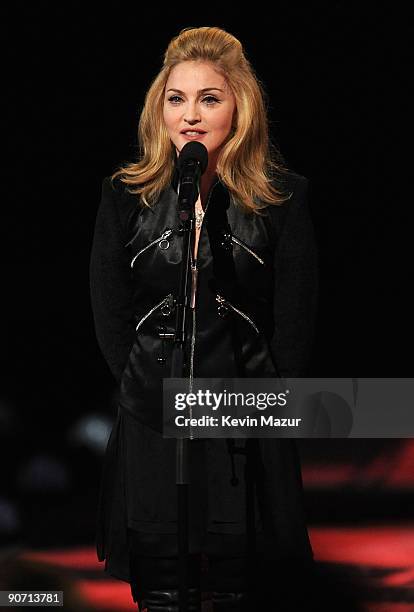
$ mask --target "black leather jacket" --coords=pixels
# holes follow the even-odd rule
[[[118,414],[106,450],[98,518],[97,541],[98,558],[107,560],[107,566],[114,575],[129,579],[127,526],[141,532],[176,534],[175,440],[160,436],[162,408],[162,377],[169,377],[172,346],[169,336],[174,326],[174,296],[178,284],[181,240],[176,214],[177,175],[152,209],[138,208],[136,197],[128,193],[121,181],[103,180],[101,201],[96,220],[90,264],[91,299],[97,337],[102,352],[118,384]],[[284,178],[284,188],[293,195],[284,205],[267,207],[265,216],[244,213],[231,198],[224,184],[218,181],[211,190],[199,240],[195,307],[190,314],[187,344],[187,374],[197,377],[269,376],[296,377],[306,373],[312,342],[317,293],[317,260],[314,235],[307,204],[307,178],[291,173]],[[255,528],[265,530],[265,540],[278,556],[310,558],[312,552],[305,524],[299,456],[293,439],[258,439],[258,490],[256,504],[260,505]],[[246,486],[242,477],[245,454],[222,438],[191,441],[192,490],[195,502],[190,513],[195,526],[201,520],[210,534],[244,534],[246,530],[245,511]],[[197,547],[198,527],[189,532]],[[206,518],[199,518],[206,508]]]
[[[292,197],[280,206],[267,206],[263,216],[245,213],[234,201],[225,185],[218,178],[210,190],[199,240],[197,262],[192,262],[192,278],[195,306],[190,313],[186,355],[186,374],[190,377],[295,377],[305,374],[312,342],[317,290],[316,248],[307,203],[307,178],[289,172],[284,179],[284,188]],[[141,423],[161,431],[162,379],[170,375],[172,344],[175,319],[175,300],[179,279],[181,255],[181,232],[177,212],[177,172],[172,182],[152,209],[137,206],[136,196],[127,193],[121,181],[115,181],[115,194],[108,178],[104,180],[103,198],[116,198],[123,234],[123,262],[128,261],[131,307],[129,321],[123,321],[131,333],[126,362],[121,369],[119,405]],[[98,339],[104,352],[108,350],[97,323]],[[95,243],[91,266],[93,286],[94,263],[99,249]]]

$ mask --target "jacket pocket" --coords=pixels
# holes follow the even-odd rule
[[[244,312],[235,306],[219,294],[216,294],[216,301],[218,304],[218,313],[222,318],[226,317],[229,311],[233,311],[241,317],[250,324],[257,334],[260,334],[259,330],[257,326],[251,317],[250,317]]]
[[[258,261],[261,265],[265,264],[264,260],[256,253],[239,238],[233,235],[231,237],[233,243],[237,244],[239,246],[246,252]]]
[[[152,241],[144,247],[138,251],[132,259],[130,264],[131,268],[134,266],[135,262],[139,256],[149,249],[158,244],[160,248],[167,249],[169,245],[168,237],[173,233],[173,229],[167,228],[161,235]],[[131,243],[133,238],[126,246]]]

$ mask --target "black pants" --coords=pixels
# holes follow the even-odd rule
[[[205,552],[197,551],[190,551],[189,567],[189,587],[199,587],[204,591],[244,591],[248,582],[248,569],[246,563],[246,554],[244,548],[244,538],[237,536],[221,536],[217,534],[209,539]],[[131,575],[131,589],[134,601],[140,600],[144,591],[154,589],[176,589],[178,585],[178,559],[176,553],[176,535],[163,535],[138,533],[130,528],[129,536],[130,571]]]
[[[200,587],[202,591],[216,591],[221,592],[248,591],[252,594],[255,607],[250,609],[277,610],[281,612],[296,610],[307,611],[317,609],[312,607],[314,572],[313,560],[284,557],[278,560],[272,559],[267,555],[263,537],[258,537],[258,554],[246,564],[245,538],[238,536],[212,534],[203,551],[190,551],[189,574],[189,587]],[[131,592],[135,602],[141,602],[145,590],[178,589],[178,559],[176,555],[176,535],[143,534],[129,529],[130,547]],[[202,570],[206,558],[208,562],[207,572]]]

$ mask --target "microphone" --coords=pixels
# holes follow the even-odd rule
[[[182,149],[178,158],[177,167],[179,172],[178,195],[178,214],[181,221],[187,221],[191,218],[195,203],[199,195],[199,186],[200,178],[207,168],[208,164],[208,152],[206,147],[201,142],[195,141],[190,141]]]

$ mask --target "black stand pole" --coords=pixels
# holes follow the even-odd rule
[[[255,462],[255,451],[257,447],[257,441],[254,439],[247,439],[245,447],[246,451],[245,475],[246,513],[246,567],[248,579],[248,598],[249,606],[253,607],[255,583],[256,562],[255,564],[256,546],[255,519],[255,473],[256,469]]]
[[[254,592],[256,585],[256,577],[257,573],[256,562],[256,538],[255,515],[255,500],[256,462],[258,445],[256,439],[246,439],[245,446],[243,447],[236,446],[233,439],[227,439],[230,455],[240,454],[245,456],[245,467],[244,471],[245,487],[245,510],[246,532],[246,561],[245,566],[247,579],[246,584],[248,596],[247,597],[249,608],[254,606]],[[237,479],[233,478],[231,484],[237,485]],[[232,456],[233,469],[234,474],[234,460]]]
[[[180,273],[179,290],[177,300],[176,320],[174,345],[172,354],[171,377],[176,378],[185,377],[185,351],[187,332],[187,321],[191,292],[189,288],[189,282],[191,267],[191,252],[194,242],[194,208],[199,192],[198,184],[199,178],[198,175],[197,187],[191,191],[188,198],[180,197],[178,214],[182,229],[182,257]],[[188,559],[189,553],[188,530],[188,508],[189,490],[188,455],[188,439],[176,439],[176,474],[178,525],[178,567],[179,589],[179,612],[188,612]]]

